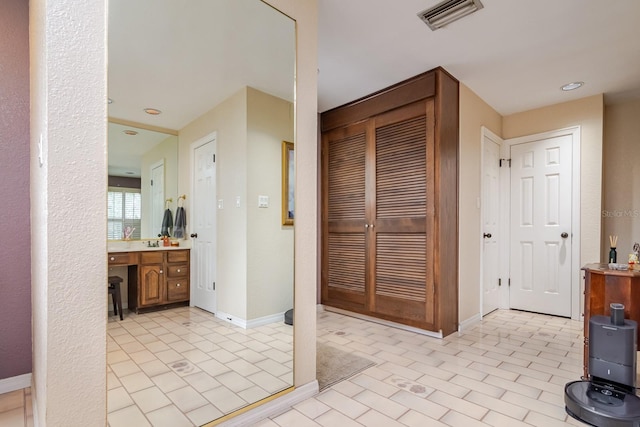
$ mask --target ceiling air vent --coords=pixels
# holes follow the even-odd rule
[[[478,10],[483,8],[482,3],[478,0],[446,0],[433,7],[418,13],[418,16],[434,31]]]

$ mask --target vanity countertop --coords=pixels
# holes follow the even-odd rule
[[[191,240],[179,240],[180,246],[163,246],[161,241],[159,247],[148,247],[147,244],[148,240],[136,240],[134,241],[108,241],[107,248],[109,253],[122,252],[135,252],[150,251],[173,250],[178,250],[191,249]]]

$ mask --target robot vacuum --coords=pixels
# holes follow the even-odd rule
[[[589,322],[589,380],[574,381],[566,384],[564,391],[565,409],[570,416],[587,424],[599,427],[640,427],[640,399],[636,394],[636,349],[637,325],[635,321],[624,319],[624,306],[620,304],[611,304],[611,316],[592,316]]]

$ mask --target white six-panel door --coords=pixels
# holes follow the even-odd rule
[[[519,309],[568,317],[572,315],[572,168],[572,135],[561,135],[511,146],[511,186],[510,275],[511,279],[510,294],[510,308]]]
[[[481,204],[482,212],[482,291],[482,312],[483,316],[499,308],[500,295],[499,290],[499,271],[500,253],[499,248],[500,228],[499,224],[500,210],[500,173],[499,169],[500,145],[485,134],[483,139],[482,198]]]
[[[193,144],[192,148],[193,168],[193,211],[192,216],[193,224],[190,228],[193,240],[191,256],[191,305],[215,313],[217,309],[216,290],[216,166],[215,158],[216,148],[216,136],[214,134]]]

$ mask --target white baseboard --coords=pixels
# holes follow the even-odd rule
[[[26,388],[31,386],[32,373],[27,373],[29,374],[25,374],[0,380],[0,394],[6,393]]]
[[[249,329],[264,325],[273,323],[278,322],[284,322],[284,312],[262,317],[260,318],[249,320],[238,318],[226,313],[218,311],[215,315],[218,318],[234,325],[240,327],[244,329]]]
[[[254,328],[260,326],[280,322],[284,323],[284,312],[278,313],[272,315],[266,316],[259,318],[250,320],[246,322],[248,329]]]
[[[220,426],[231,427],[236,427],[253,425],[267,418],[273,418],[289,410],[295,405],[318,394],[319,390],[319,386],[317,380],[311,382],[296,388],[292,391],[282,396],[261,405],[249,411],[232,418],[220,424]]]
[[[473,316],[459,323],[458,332],[459,334],[468,329],[482,320],[481,315],[478,313]]]

